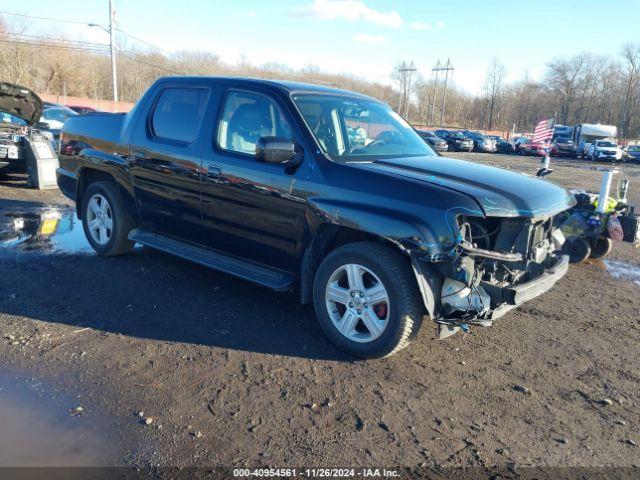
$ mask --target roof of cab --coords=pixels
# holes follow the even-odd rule
[[[267,79],[246,77],[198,76],[178,76],[174,77],[164,77],[158,81],[200,81],[204,79],[216,83],[236,83],[240,86],[259,86],[276,89],[290,93],[302,93],[306,92],[315,93],[323,93],[337,95],[345,95],[379,102],[379,100],[363,94],[347,90],[300,82]]]

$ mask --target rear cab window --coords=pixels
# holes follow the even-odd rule
[[[170,87],[164,89],[158,99],[151,118],[151,127],[154,135],[158,138],[184,143],[191,143],[196,140],[203,120],[209,97],[209,90],[204,88],[178,88]]]

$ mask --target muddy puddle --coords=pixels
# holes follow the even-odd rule
[[[85,237],[81,221],[77,217],[73,208],[51,208],[39,211],[18,213],[4,212],[0,213],[0,253],[19,252],[35,252],[43,254],[50,253],[65,253],[72,254],[93,252]]]
[[[32,379],[0,375],[0,467],[32,466],[69,466],[78,467],[115,465],[121,463],[121,456],[115,450],[112,434],[98,424],[99,413],[80,409],[79,399],[59,392]]]
[[[640,265],[631,264],[612,260],[605,260],[604,263],[605,267],[610,274],[616,278],[618,278],[629,281],[638,286],[640,286]]]
[[[585,262],[597,267],[602,270],[606,271],[615,278],[623,280],[634,284],[635,285],[640,287],[640,265],[623,262],[612,260],[589,259]]]

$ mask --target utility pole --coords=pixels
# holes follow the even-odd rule
[[[441,71],[445,71],[445,75],[444,88],[442,102],[440,122],[440,126],[443,126],[445,110],[447,90],[449,71],[453,71],[454,69],[449,59],[447,59],[447,64],[440,68]]]
[[[438,82],[439,73],[441,69],[441,64],[439,58],[437,62],[432,69],[432,74],[435,77],[433,82],[432,93],[430,101],[429,110],[429,114],[428,125],[431,126],[433,125],[433,118]]]
[[[402,99],[404,110],[404,116],[408,121],[410,99],[411,85],[411,80],[413,72],[417,71],[412,60],[412,62],[408,65],[403,63],[402,67],[397,70],[402,76],[402,80],[403,92]]]
[[[114,0],[109,0],[109,24],[110,46],[111,59],[112,77],[113,98],[114,102],[118,102],[117,72],[116,65],[115,33],[115,15]]]

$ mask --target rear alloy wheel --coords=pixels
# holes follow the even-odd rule
[[[99,181],[89,185],[84,193],[82,203],[82,212],[83,226],[87,239],[95,251],[100,255],[111,256],[127,253],[133,248],[134,243],[128,239],[128,234],[133,227],[133,223],[124,206],[117,187],[114,183],[106,181]]]
[[[96,193],[89,199],[88,206],[86,213],[87,215],[88,231],[94,242],[102,246],[106,245],[109,241],[113,233],[113,213],[108,201],[103,195]]]
[[[421,298],[411,269],[406,259],[391,247],[373,242],[359,242],[341,247],[330,253],[319,266],[314,283],[314,305],[321,326],[329,338],[336,346],[352,355],[363,358],[377,358],[392,354],[409,344],[419,329],[424,311]]]

